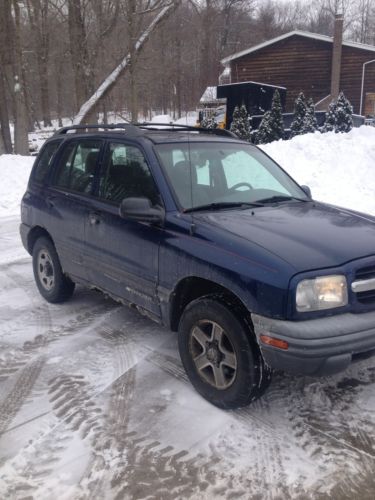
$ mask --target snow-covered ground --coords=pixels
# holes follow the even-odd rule
[[[33,159],[2,155],[0,163],[0,320],[0,499],[7,499],[174,499],[214,499],[218,498],[265,499],[373,499],[375,490],[375,359],[362,361],[340,375],[321,379],[297,378],[276,373],[269,390],[261,400],[242,410],[226,412],[214,408],[197,395],[187,380],[178,357],[176,335],[95,292],[78,287],[71,301],[61,305],[49,305],[38,295],[32,276],[31,259],[21,247],[18,232],[19,201],[26,185]],[[375,129],[363,127],[346,135],[316,134],[268,145],[263,148],[302,183],[310,185],[316,198],[375,214],[375,172]]]

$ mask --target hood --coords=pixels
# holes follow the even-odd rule
[[[375,219],[370,216],[316,202],[292,202],[244,210],[231,210],[194,214],[195,220],[215,226],[223,231],[262,247],[271,252],[290,264],[297,272],[338,266],[352,260],[371,255],[375,255]]]

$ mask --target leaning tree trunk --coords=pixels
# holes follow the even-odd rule
[[[108,76],[94,93],[81,107],[73,122],[75,125],[83,123],[87,120],[88,116],[109,92],[124,72],[129,69],[129,66],[134,58],[138,56],[149,37],[162,20],[166,19],[169,14],[177,7],[181,0],[175,0],[164,7],[163,7],[157,16],[152,21],[145,31],[143,31],[131,52],[126,55],[121,62]]]

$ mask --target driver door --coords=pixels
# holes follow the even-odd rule
[[[163,228],[147,223],[124,219],[119,214],[119,205],[125,197],[146,197],[154,204],[162,202],[148,165],[142,152],[137,146],[114,140],[107,145],[102,171],[99,181],[99,189],[94,209],[90,212],[86,221],[85,235],[89,280],[97,286],[132,303],[139,305],[159,317],[160,312],[156,294],[156,289],[158,278],[158,250]]]

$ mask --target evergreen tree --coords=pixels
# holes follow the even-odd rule
[[[271,125],[271,111],[267,111],[264,115],[258,129],[256,136],[256,143],[259,144],[265,144],[271,142],[273,137]]]
[[[325,116],[325,122],[322,128],[323,133],[336,130],[335,129],[336,123],[336,104],[335,102],[331,102]]]
[[[203,128],[209,129],[213,129],[217,128],[217,123],[216,123],[213,115],[209,116],[209,115],[204,117],[200,124],[200,127]]]
[[[353,127],[353,120],[352,116],[353,112],[353,107],[345,96],[343,92],[341,91],[338,97],[336,105],[336,116],[335,131],[336,133],[341,132],[349,132]]]
[[[341,91],[336,102],[332,102],[329,106],[329,108],[326,114],[326,118],[325,123],[322,129],[322,132],[335,131],[336,133],[343,132],[349,132],[353,127],[353,117],[352,119],[353,110],[352,106],[349,101],[345,96]]]
[[[314,132],[318,129],[318,125],[315,114],[315,107],[312,99],[310,98],[308,101],[306,108],[306,112],[302,125],[301,133],[306,134],[304,133],[309,133]]]
[[[239,109],[236,105],[233,113],[233,117],[232,122],[230,128],[231,132],[235,134],[241,139],[246,141],[251,142],[251,127],[249,121],[249,116],[245,105],[243,103]]]
[[[281,101],[279,92],[276,90],[274,93],[272,101],[271,110],[265,113],[264,115],[257,134],[257,143],[262,144],[268,143],[277,140],[284,138],[284,126],[282,112]]]
[[[303,123],[306,113],[307,109],[305,97],[302,91],[295,100],[294,111],[294,115],[292,123],[290,129],[291,130],[290,137],[291,138],[297,135],[301,134]]]

